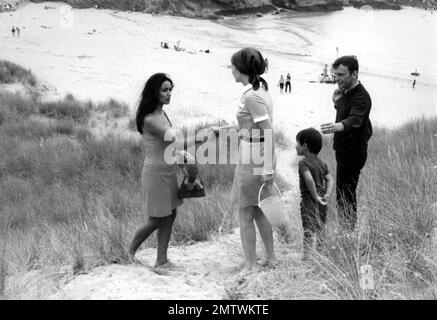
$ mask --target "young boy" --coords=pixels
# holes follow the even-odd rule
[[[328,170],[327,166],[319,159],[318,154],[322,147],[322,135],[316,130],[312,128],[308,128],[299,132],[296,137],[297,142],[296,147],[297,155],[305,157],[298,162],[299,174],[299,179],[301,195],[301,214],[304,233],[304,238],[303,245],[304,251],[303,260],[308,259],[308,252],[312,245],[316,234],[318,245],[320,242],[321,232],[326,221],[327,207],[333,188],[333,179]]]

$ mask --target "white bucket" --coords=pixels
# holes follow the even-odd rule
[[[265,184],[262,185],[259,191],[258,198],[258,205],[261,209],[270,223],[276,226],[280,225],[286,222],[286,216],[285,205],[282,199],[280,191],[276,184],[272,183],[278,192],[279,195],[272,195],[262,200],[260,200],[261,193],[263,188]]]

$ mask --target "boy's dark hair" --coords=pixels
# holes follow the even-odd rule
[[[351,55],[349,56],[343,56],[336,59],[332,66],[335,69],[337,69],[339,65],[343,65],[347,67],[349,72],[349,73],[353,73],[355,71],[359,72],[359,64],[356,56]]]
[[[305,142],[306,143],[308,148],[311,153],[318,154],[322,148],[323,141],[322,139],[322,135],[316,129],[312,128],[309,128],[302,130],[297,134],[296,139],[302,146]]]

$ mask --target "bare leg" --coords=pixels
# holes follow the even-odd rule
[[[157,258],[156,262],[155,267],[168,263],[167,253],[169,242],[171,237],[171,233],[173,224],[176,217],[176,209],[173,209],[171,215],[166,217],[166,220],[162,227],[159,228],[157,234],[158,247],[157,250]]]
[[[243,246],[245,252],[246,260],[246,264],[245,268],[248,270],[252,270],[256,265],[256,234],[254,222],[255,211],[255,207],[251,206],[251,207],[242,208],[239,212],[240,220],[240,233]]]
[[[267,260],[265,264],[273,266],[276,264],[276,258],[274,253],[273,242],[273,230],[271,225],[259,207],[255,207],[256,212],[255,217],[255,221],[257,225],[259,231],[265,247]]]
[[[138,229],[130,245],[129,250],[129,254],[131,258],[133,258],[139,246],[150,236],[152,232],[161,226],[164,221],[165,218],[162,218],[148,217],[146,222],[143,226]]]

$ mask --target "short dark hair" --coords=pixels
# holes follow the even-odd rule
[[[352,55],[348,55],[350,56],[343,56],[336,59],[332,66],[335,69],[337,69],[339,65],[343,65],[347,67],[349,72],[349,73],[353,73],[355,71],[359,72],[359,64],[356,56]]]
[[[306,143],[308,148],[311,153],[318,154],[322,148],[322,146],[323,142],[321,133],[316,130],[317,129],[312,128],[308,128],[298,132],[296,136],[296,140],[302,145]]]

